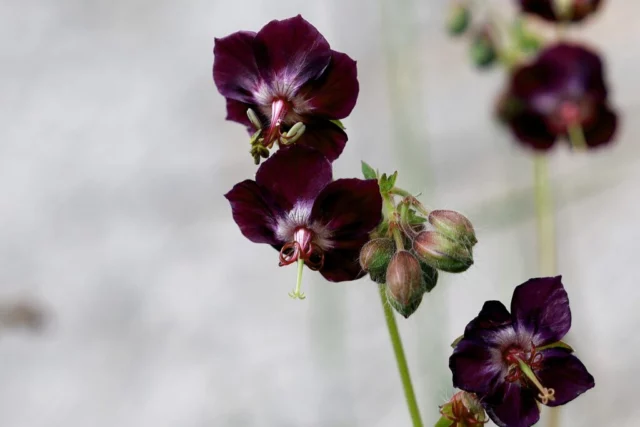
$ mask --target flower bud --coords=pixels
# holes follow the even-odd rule
[[[471,248],[463,243],[454,241],[437,231],[423,231],[417,235],[414,240],[413,247],[414,251],[420,259],[434,268],[447,272],[453,273],[457,273],[465,271],[473,264],[473,258]]]
[[[463,34],[468,28],[471,18],[471,14],[468,4],[456,2],[450,7],[449,14],[446,24],[447,30],[450,34],[455,36]]]
[[[495,43],[488,30],[480,30],[473,36],[470,47],[470,54],[472,62],[479,68],[486,68],[494,64],[497,58],[497,53]]]
[[[359,259],[361,267],[364,271],[368,272],[372,280],[377,283],[381,284],[385,283],[387,267],[395,251],[395,245],[392,239],[384,238],[378,238],[369,241],[362,247]]]
[[[440,412],[443,418],[452,422],[447,425],[456,426],[480,427],[488,422],[488,418],[483,407],[475,394],[463,391],[459,391],[448,402],[440,407]]]
[[[419,260],[422,271],[423,282],[424,288],[424,292],[429,292],[434,289],[437,283],[438,279],[438,271],[423,261]]]
[[[428,219],[429,223],[439,232],[450,239],[456,241],[472,246],[476,244],[477,242],[473,226],[467,218],[458,212],[449,210],[435,210],[430,213]]]
[[[406,318],[410,316],[419,306],[425,291],[425,286],[423,282],[423,272],[417,258],[408,251],[403,250],[396,253],[392,258],[388,266],[386,274],[386,283],[387,287],[386,292],[389,302],[395,310]]]

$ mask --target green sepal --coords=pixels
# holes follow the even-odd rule
[[[407,220],[409,224],[413,225],[417,225],[425,223],[427,219],[418,214],[415,210],[411,209],[410,209],[407,214]]]
[[[386,173],[383,173],[379,180],[380,192],[383,193],[389,193],[394,186],[397,178],[398,173],[396,172],[388,177]]]
[[[363,175],[365,179],[377,179],[377,173],[370,165],[363,161],[361,161],[361,168]]]
[[[346,128],[340,120],[334,119],[336,120],[330,120],[330,122],[331,122],[339,127],[340,129],[345,130],[346,130]]]
[[[464,337],[464,335],[461,336],[457,338],[451,343],[451,347],[454,348],[461,342]]]
[[[434,427],[449,427],[453,425],[454,423],[455,422],[443,416],[435,423]]]
[[[430,266],[426,263],[419,260],[419,261],[423,276],[423,287],[425,292],[429,292],[433,290],[437,284],[438,280],[438,271]]]
[[[390,295],[388,286],[386,287],[386,291],[387,300],[389,304],[394,310],[405,318],[407,318],[413,314],[418,308],[422,302],[423,294],[421,293],[417,295],[406,305],[401,304]]]
[[[540,351],[548,349],[557,348],[565,349],[571,352],[574,352],[574,349],[569,345],[561,341],[560,341],[546,345],[538,347],[536,347],[536,351]]]

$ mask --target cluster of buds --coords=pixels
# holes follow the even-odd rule
[[[420,304],[425,293],[430,291],[436,286],[438,279],[438,270],[451,273],[459,273],[467,270],[473,263],[472,248],[477,242],[472,224],[467,218],[455,211],[443,210],[428,211],[416,198],[408,192],[395,186],[397,172],[390,176],[376,172],[363,162],[363,173],[367,179],[377,179],[383,200],[384,218],[380,225],[371,234],[371,240],[364,245],[360,253],[360,264],[363,270],[369,274],[372,280],[386,287],[386,294],[390,305],[405,318],[414,313]]]
[[[475,394],[461,391],[452,396],[448,402],[440,407],[441,418],[436,425],[436,427],[480,427],[488,422],[488,418],[483,407]]]

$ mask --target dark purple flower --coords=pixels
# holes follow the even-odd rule
[[[213,77],[218,90],[227,99],[227,119],[244,124],[252,135],[260,127],[259,142],[261,146],[269,148],[276,142],[286,145],[292,143],[304,132],[298,144],[310,146],[319,150],[332,162],[341,154],[348,137],[340,127],[332,121],[344,118],[350,114],[355,105],[359,91],[356,62],[345,54],[332,50],[326,40],[315,27],[299,16],[283,20],[274,20],[265,25],[258,33],[243,31],[215,40],[214,53]],[[304,125],[291,129],[297,122]]]
[[[519,67],[512,73],[506,93],[499,102],[498,113],[503,122],[507,124],[520,142],[537,150],[549,150],[558,138],[569,140],[574,148],[592,148],[607,144],[612,140],[618,125],[617,115],[609,106],[607,98],[608,92],[603,74],[603,64],[598,55],[579,45],[560,43],[545,49],[533,63]]]
[[[344,179],[332,180],[331,163],[318,151],[301,146],[293,146],[279,151],[259,167],[255,180],[246,180],[236,185],[225,196],[230,202],[234,219],[244,236],[253,242],[270,244],[280,252],[280,265],[287,265],[298,261],[300,269],[303,261],[310,269],[317,270],[327,279],[334,282],[354,280],[365,275],[359,264],[360,249],[369,239],[369,234],[381,221],[382,202],[377,180]]]
[[[518,0],[522,11],[528,13],[536,15],[548,21],[555,22],[577,22],[581,21],[590,15],[596,12],[600,6],[602,0]]]
[[[498,426],[527,427],[538,421],[539,417],[538,401],[549,406],[557,406],[567,403],[594,386],[594,380],[584,366],[572,353],[572,349],[560,341],[571,327],[571,315],[567,294],[559,277],[553,277],[532,279],[515,288],[511,303],[511,314],[499,301],[487,301],[478,316],[467,325],[463,338],[458,342],[449,361],[454,386],[477,395],[491,418]]]

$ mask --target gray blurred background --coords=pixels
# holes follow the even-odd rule
[[[361,158],[384,171],[400,170],[400,186],[423,194],[427,207],[459,209],[470,217],[479,231],[475,266],[463,275],[445,275],[412,318],[399,321],[425,424],[432,425],[438,417],[437,406],[453,393],[447,363],[451,343],[488,298],[509,302],[513,287],[537,274],[532,194],[532,161],[491,118],[492,105],[505,77],[499,72],[479,73],[467,62],[467,44],[444,34],[445,0],[304,1],[1,0],[0,11],[0,301],[30,301],[44,309],[47,322],[38,334],[22,329],[0,331],[0,427],[242,427],[402,427],[410,424],[376,289],[366,278],[353,283],[325,283],[316,273],[305,272],[306,301],[292,301],[287,295],[295,281],[295,268],[277,268],[277,252],[241,237],[222,194],[255,172],[243,127],[225,120],[224,99],[217,93],[211,77],[213,39],[241,29],[257,30],[269,20],[301,14],[319,28],[333,46],[358,60],[361,91],[357,108],[345,122],[351,139],[335,167],[335,177],[358,177]],[[607,1],[601,14],[568,36],[588,40],[605,54],[614,103],[624,117],[616,145],[595,155],[571,155],[565,147],[554,151],[551,162],[557,210],[559,267],[570,295],[575,322],[568,339],[596,379],[596,387],[562,410],[562,426],[638,426],[640,408],[637,404],[640,280],[638,271],[640,155],[640,94],[636,76],[640,75],[640,1]],[[494,2],[507,13],[508,0]]]

